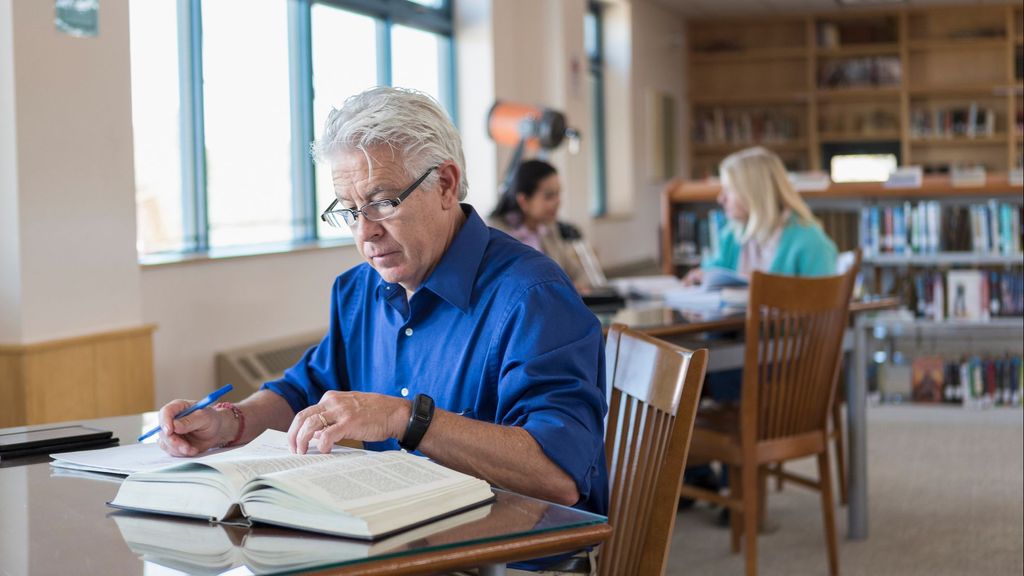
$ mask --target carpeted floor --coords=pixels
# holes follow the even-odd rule
[[[868,575],[1021,575],[1024,571],[1024,411],[1017,409],[973,411],[952,407],[872,406],[868,410],[869,538],[860,542],[846,541],[846,508],[837,508],[837,533],[839,538],[840,572],[843,576]],[[815,575],[828,574],[819,493],[790,484],[781,492],[770,491],[768,518],[778,529],[759,538],[759,575]],[[731,575],[744,573],[743,555],[730,553],[728,529],[715,526],[718,510],[702,504],[678,515],[667,573],[671,575]],[[812,459],[792,464],[793,470],[810,475],[817,474]]]

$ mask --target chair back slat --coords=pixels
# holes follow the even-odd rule
[[[611,486],[609,521],[613,528],[613,536],[602,546],[599,563],[599,574],[656,574],[664,571],[675,515],[675,508],[707,360],[707,350],[689,351],[616,324],[608,333],[606,350],[610,395],[605,447]]]
[[[843,334],[846,328],[850,294],[859,265],[859,254],[855,262],[844,275],[821,278],[802,278],[754,273],[751,284],[747,322],[748,345],[746,353],[741,408],[741,426],[753,430],[746,442],[776,440],[825,429],[838,374]],[[751,342],[750,336],[756,336],[756,343]]]

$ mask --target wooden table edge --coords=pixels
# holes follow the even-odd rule
[[[607,522],[562,530],[557,530],[505,540],[498,540],[448,548],[433,552],[388,558],[377,561],[337,567],[314,572],[321,575],[372,576],[384,575],[395,576],[407,576],[425,574],[434,574],[491,564],[512,562],[537,558],[573,551],[599,544],[609,538],[613,529]]]

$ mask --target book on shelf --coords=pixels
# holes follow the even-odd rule
[[[910,114],[910,131],[913,139],[941,139],[964,138],[968,139],[991,138],[996,135],[996,113],[993,108],[980,106],[973,100],[968,106],[938,107],[915,107]]]
[[[398,451],[377,452],[337,447],[331,454],[290,454],[286,433],[269,429],[250,444],[231,451],[189,460],[169,467],[134,473],[128,476],[109,505],[121,509],[200,518],[217,522],[264,523],[359,539],[377,539],[478,506],[494,498],[490,487],[485,481],[446,468],[427,459]]]
[[[404,550],[415,541],[447,531],[464,527],[487,516],[492,506],[485,505],[391,537],[372,542],[322,536],[271,527],[247,527],[220,523],[216,524],[122,512],[110,514],[127,546],[146,561],[187,574],[219,574],[245,567],[248,573],[293,573]]]
[[[898,297],[917,318],[942,322],[957,312],[963,315],[959,319],[980,321],[993,318],[1010,318],[1024,316],[1024,273],[1020,269],[988,268],[973,270],[956,270],[947,272],[936,268],[887,268],[878,271],[877,276],[868,291],[873,294]],[[967,286],[963,287],[962,303],[957,302],[957,289],[965,275],[977,296],[976,301],[967,291]]]
[[[912,363],[912,399],[916,402],[932,402],[937,403],[943,401],[943,397],[945,374],[945,364],[942,357],[934,356],[922,356],[914,359]]]
[[[946,292],[948,316],[950,320],[983,321],[989,319],[989,312],[986,275],[982,271],[976,270],[952,270],[947,273],[947,288]]]
[[[1024,370],[1022,370],[1022,357],[1018,354],[999,355],[972,355],[944,361],[944,374],[943,402],[973,408],[984,408],[996,406],[1021,407],[1021,391],[1024,387]]]
[[[860,213],[860,236],[865,256],[869,257],[881,254],[932,254],[942,252],[968,252],[976,254],[1017,255],[1022,252],[1022,233],[1021,222],[1024,217],[1024,208],[1020,205],[991,199],[983,203],[944,206],[938,201],[906,202],[894,205],[863,207]]]
[[[782,109],[751,110],[747,109],[730,109],[717,107],[710,109],[700,109],[694,114],[693,143],[701,145],[750,146],[758,144],[769,145],[796,141],[799,137],[799,122],[795,113]]]

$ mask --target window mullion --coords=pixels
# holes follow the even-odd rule
[[[378,83],[382,86],[392,86],[392,72],[393,68],[392,61],[391,34],[391,20],[386,18],[377,19],[377,50],[378,58],[377,62],[378,72]]]
[[[312,61],[310,5],[308,0],[288,2],[289,73],[291,134],[293,238],[300,241],[316,239],[316,196],[314,178],[314,168],[308,145],[314,139],[313,114]]]
[[[201,251],[209,248],[209,230],[207,214],[205,146],[204,120],[202,49],[202,24],[200,0],[178,0],[179,83],[180,121],[182,156],[181,168],[182,178],[182,209],[184,249],[192,251]]]

